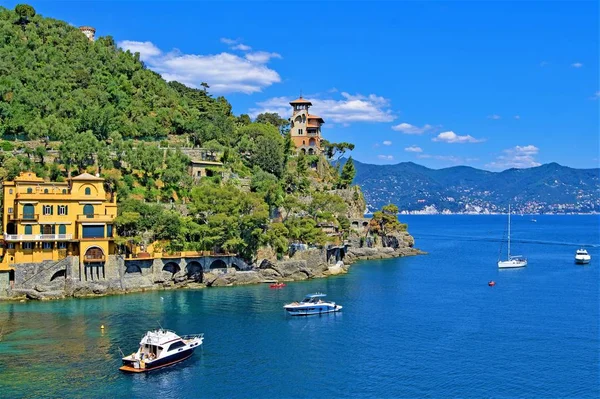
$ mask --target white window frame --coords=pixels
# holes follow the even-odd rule
[[[42,249],[47,250],[51,250],[53,246],[51,245],[54,243],[50,242],[42,242]]]
[[[49,205],[43,205],[42,214],[45,215],[51,215],[51,213],[52,207]]]
[[[34,244],[33,242],[23,242],[23,249],[26,250],[33,250]]]
[[[57,214],[60,215],[66,215],[66,206],[64,205],[58,205],[57,208]]]

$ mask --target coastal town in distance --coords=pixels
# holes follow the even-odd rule
[[[599,2],[524,2],[276,2],[81,2],[12,0],[0,5],[0,217],[0,396],[8,398],[145,398],[149,396],[187,398],[599,398],[600,357],[600,157]]]

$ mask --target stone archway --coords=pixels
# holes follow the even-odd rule
[[[221,259],[215,259],[210,265],[210,269],[223,269],[228,267],[226,263],[226,262]]]
[[[141,269],[138,265],[134,264],[130,264],[126,266],[126,268],[125,273],[128,274],[137,273],[141,274],[142,273]]]
[[[162,271],[165,272],[172,274],[170,275],[174,275],[179,272],[180,272],[181,269],[179,265],[174,262],[168,262],[163,266]]]
[[[187,275],[188,279],[192,279],[196,282],[202,282],[203,280],[203,270],[202,266],[199,262],[195,261],[193,261],[188,263],[186,267]]]
[[[51,282],[60,278],[66,278],[66,271],[65,269],[57,271],[53,274],[50,280]]]

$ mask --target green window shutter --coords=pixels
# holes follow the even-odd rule
[[[50,215],[53,215],[53,205],[51,205],[50,208]]]
[[[43,234],[43,225],[38,226],[40,227],[40,234]]]
[[[65,206],[65,215],[68,215],[68,206],[69,205]]]

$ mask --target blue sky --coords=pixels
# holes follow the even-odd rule
[[[223,95],[232,103],[235,114],[274,111],[289,117],[288,101],[302,94],[313,102],[312,112],[326,119],[322,134],[331,141],[347,141],[357,144],[352,156],[362,162],[382,164],[412,161],[432,168],[465,165],[491,170],[532,166],[552,162],[583,169],[599,166],[599,109],[600,103],[598,2],[487,1],[443,2],[390,1],[386,2],[181,2],[66,2],[32,1],[38,13],[77,25],[91,25],[97,29],[97,36],[111,35],[122,47],[139,51],[148,66],[168,78],[194,86],[207,81],[214,95]],[[3,2],[11,9],[18,2]]]

